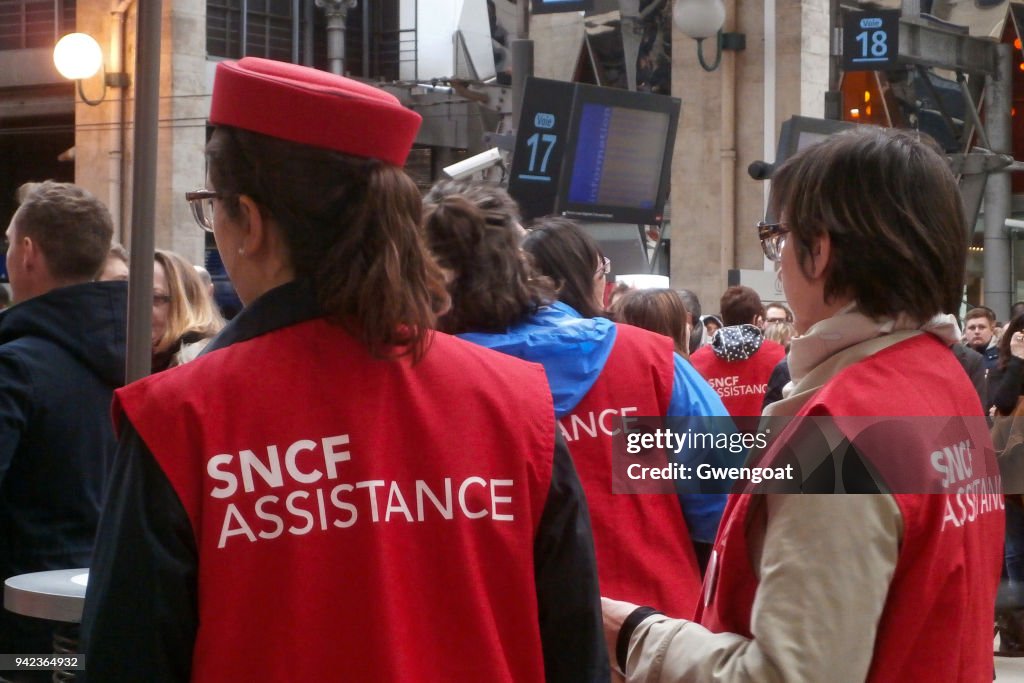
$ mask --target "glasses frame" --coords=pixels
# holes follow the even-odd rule
[[[189,202],[193,217],[200,228],[207,232],[213,232],[213,215],[214,208],[212,202],[216,199],[222,199],[225,195],[219,192],[203,189],[199,189],[185,193],[185,199]]]
[[[782,249],[785,247],[786,237],[791,231],[781,222],[768,222],[760,221],[756,225],[763,252],[766,258],[775,263],[780,263],[782,259]]]

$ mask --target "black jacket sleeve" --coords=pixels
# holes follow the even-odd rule
[[[562,434],[556,434],[554,458],[551,486],[535,540],[535,576],[546,678],[549,683],[610,681],[610,669],[603,629],[599,590],[590,521],[584,494]]]
[[[782,391],[791,379],[788,364],[788,356],[780,360],[773,370],[767,384],[767,390],[763,400],[762,409],[783,398]]]
[[[1011,357],[1002,373],[994,395],[994,404],[998,413],[1002,415],[1008,415],[1013,412],[1022,393],[1022,379],[1024,379],[1024,360],[1016,357]]]
[[[86,657],[86,680],[98,683],[109,681],[159,683],[189,682],[192,656],[198,624],[197,591],[197,549],[192,527],[177,494],[132,425],[127,422],[120,441],[92,560],[82,623],[82,650]]]

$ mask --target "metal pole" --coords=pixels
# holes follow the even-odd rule
[[[520,110],[522,106],[526,78],[533,75],[534,57],[533,41],[529,39],[530,7],[528,0],[523,0],[519,3],[520,11],[518,19],[518,38],[511,41],[510,48],[512,71],[512,125],[514,130],[518,130]]]
[[[133,182],[131,221],[131,265],[129,284],[129,296],[126,380],[131,382],[151,373],[152,305],[154,234],[160,77],[160,57],[162,1],[139,2],[137,25],[135,84],[135,116]]]
[[[623,49],[628,91],[637,91],[637,65],[641,44],[642,23],[640,19],[639,0],[620,0],[619,4],[621,17],[620,26],[620,32]]]
[[[721,281],[727,287],[729,271],[737,267],[736,242],[736,162],[737,157],[736,62],[737,53],[733,50],[723,51],[721,59],[720,80],[721,110],[719,153],[720,157],[720,182],[721,194],[720,203],[721,243],[720,245]],[[723,30],[729,32],[735,31],[737,12],[737,0],[726,0],[726,16]]]
[[[292,52],[291,61],[296,64],[300,64],[300,21],[301,11],[300,0],[292,0],[292,20],[291,24],[292,32]]]
[[[345,37],[345,14],[327,11],[327,37],[328,41],[327,48],[329,69],[333,74],[344,75]]]
[[[362,75],[364,79],[370,79],[371,75],[371,67],[370,63],[371,57],[371,4],[367,1],[362,8]]]
[[[1009,173],[992,173],[987,177],[984,205],[984,304],[996,312],[997,317],[1008,315],[1011,297],[1010,266],[1010,242],[1004,221],[1009,217],[1011,198],[1011,179]],[[1012,154],[1011,102],[1012,98],[1012,47],[1006,43],[994,46],[996,57],[996,71],[985,91],[986,129],[992,152]]]
[[[828,90],[825,94],[824,107],[824,118],[834,120],[841,120],[843,111],[842,93],[839,89],[839,85],[841,73],[840,64],[841,42],[839,35],[841,25],[840,0],[829,0],[829,38],[830,42],[829,59],[829,79]]]
[[[314,56],[314,5],[313,0],[304,0],[303,4],[305,8],[303,32],[303,59],[302,63],[306,66],[313,66]]]
[[[316,0],[316,5],[324,9],[327,20],[327,45],[328,67],[330,72],[340,75],[344,75],[345,41],[345,26],[348,10],[356,5],[356,0]]]
[[[247,56],[248,34],[248,0],[242,0],[241,7],[241,24],[240,38],[241,42],[239,55],[243,57]]]

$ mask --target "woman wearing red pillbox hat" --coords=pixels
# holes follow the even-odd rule
[[[431,330],[448,303],[442,273],[420,242],[420,193],[402,169],[420,119],[384,92],[344,78],[297,66],[250,58],[218,65],[210,118],[216,128],[207,146],[208,187],[187,195],[200,226],[213,232],[228,273],[246,307],[195,361],[128,386],[114,401],[122,441],[94,557],[83,622],[83,644],[92,681],[590,681],[608,679],[589,520],[578,480],[556,426],[542,369]]]

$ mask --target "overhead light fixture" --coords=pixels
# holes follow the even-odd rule
[[[92,77],[103,67],[103,57],[101,48],[93,37],[84,33],[72,33],[64,36],[57,42],[54,48],[53,58],[55,67],[62,76],[76,82],[79,95],[84,102],[92,107],[98,105],[105,99],[107,87],[127,87],[128,79],[126,73],[110,73],[104,72],[103,91],[99,99],[90,99],[84,93],[82,81]]]
[[[675,0],[673,11],[673,22],[683,33],[697,41],[698,61],[704,70],[710,72],[719,67],[723,50],[732,50],[737,51],[745,49],[745,34],[741,33],[723,32],[721,29],[725,20],[725,8],[721,0]],[[715,38],[716,53],[712,64],[708,65],[703,56],[703,41],[711,36]]]

